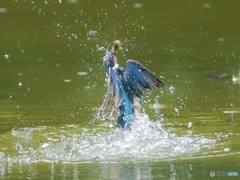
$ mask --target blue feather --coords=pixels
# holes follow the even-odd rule
[[[144,91],[149,90],[150,90],[162,87],[165,84],[158,79],[158,78],[147,69],[138,62],[133,60],[128,60],[124,75],[124,78],[126,82],[135,95],[140,98],[143,96]]]
[[[104,58],[104,68],[110,80],[108,91],[110,88],[112,91],[113,97],[116,105],[119,109],[119,114],[117,120],[117,126],[123,129],[131,129],[131,124],[133,120],[134,113],[133,100],[134,96],[141,98],[146,90],[150,90],[162,87],[164,84],[152,73],[138,62],[133,60],[128,60],[127,62],[126,69],[119,67],[113,71],[114,64],[115,64],[113,60],[115,56],[113,48]],[[107,97],[103,104],[103,108],[107,104],[108,96]]]

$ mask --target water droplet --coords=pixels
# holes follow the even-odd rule
[[[192,126],[192,122],[188,122],[188,128],[191,128]]]
[[[107,49],[106,48],[102,46],[103,47],[99,47],[99,45],[96,45],[97,49],[97,50],[102,51],[107,51]]]
[[[179,109],[178,108],[174,108],[174,110],[177,114],[178,116],[179,114]]]
[[[77,72],[77,75],[83,76],[89,74],[86,72]]]
[[[35,154],[35,150],[31,147],[29,147],[28,151],[29,155],[34,155]]]
[[[50,145],[47,143],[43,143],[41,147],[44,148],[48,147]]]
[[[67,138],[63,135],[60,136],[61,141],[65,141],[66,139]]]
[[[175,89],[172,85],[171,85],[169,89],[171,94],[173,94]]]
[[[231,148],[228,147],[224,148],[225,153],[226,152],[229,152],[231,150],[229,149]]]
[[[133,6],[134,8],[138,9],[143,7],[143,4],[141,3],[134,3]]]
[[[222,37],[220,38],[218,38],[219,43],[220,42],[224,42],[224,38]]]
[[[7,8],[0,8],[0,13],[6,13],[7,12]]]
[[[16,144],[16,150],[17,148],[18,152],[22,154],[23,152],[23,148],[21,144],[19,143]]]
[[[23,85],[22,82],[18,82],[19,87],[21,87]]]
[[[69,79],[64,79],[63,81],[67,83],[71,82],[71,80]]]
[[[8,154],[7,160],[9,164],[10,166],[12,162],[12,157],[9,155]]]
[[[78,39],[78,35],[76,34],[72,34],[72,36],[76,39]]]
[[[88,30],[88,35],[91,36],[95,36],[97,33],[97,31],[90,30],[89,32]]]
[[[187,135],[189,136],[192,136],[192,131],[187,131]]]
[[[209,3],[205,3],[204,5],[203,3],[203,8],[207,9],[211,8],[212,5]]]
[[[77,0],[67,0],[67,3],[72,3],[70,4],[76,3],[79,1]]]
[[[0,158],[3,158],[4,157],[4,153],[2,152],[0,152]]]
[[[9,59],[10,55],[9,54],[5,54],[4,57],[5,59]]]

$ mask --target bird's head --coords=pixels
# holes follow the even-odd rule
[[[114,41],[114,46],[113,44],[114,48],[114,53],[116,53],[120,50],[121,46],[121,42],[119,40],[115,40],[117,41]]]
[[[109,68],[113,68],[117,62],[117,57],[116,59],[115,54],[120,50],[121,46],[121,42],[119,40],[115,40],[117,41],[114,41],[114,43],[111,51],[110,51],[104,56],[103,61],[104,68],[108,77],[109,74]]]

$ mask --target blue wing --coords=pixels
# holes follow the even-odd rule
[[[161,87],[165,84],[161,81],[152,73],[138,62],[133,60],[128,60],[124,74],[124,78],[127,84],[135,95],[140,98],[143,96],[144,91],[149,90],[156,89]]]

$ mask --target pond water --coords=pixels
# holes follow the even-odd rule
[[[108,179],[194,179],[211,178],[210,171],[212,176],[226,176],[226,172],[234,172],[238,177],[240,154],[240,72],[239,68],[240,62],[240,20],[239,1],[155,1],[120,1],[112,2],[104,0],[97,1],[63,0],[56,1],[50,0],[40,1],[14,0],[16,1],[0,1],[0,83],[0,179]],[[115,107],[103,113],[98,110],[106,93],[105,74],[102,65],[102,58],[117,38],[125,43],[118,57],[121,65],[125,66],[126,59],[136,59],[163,80],[166,86],[161,89],[146,93],[136,114],[136,120],[131,131],[123,131],[117,128],[115,123],[116,111]]]

